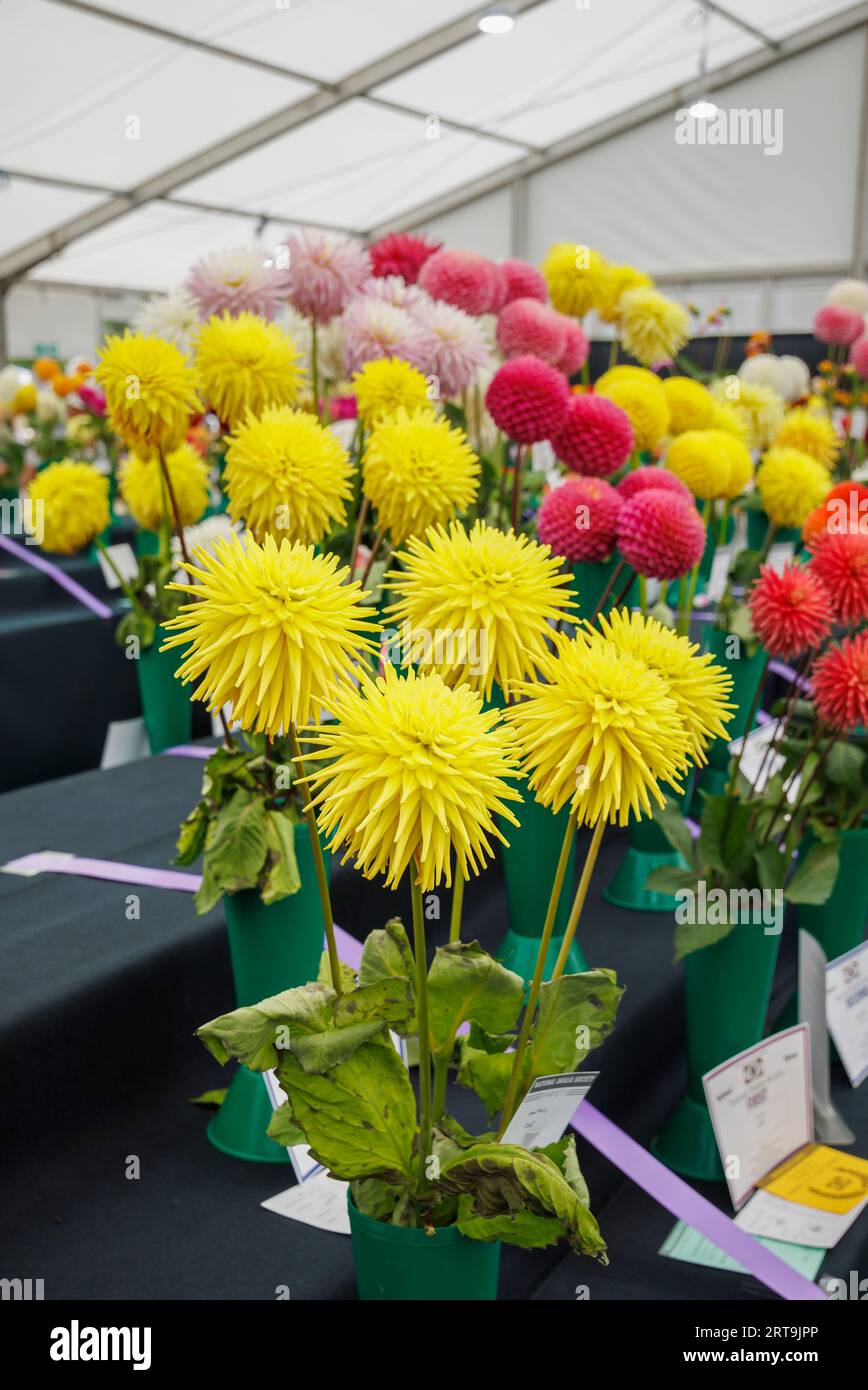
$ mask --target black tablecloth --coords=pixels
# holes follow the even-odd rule
[[[0,1038],[5,1096],[0,1164],[3,1275],[44,1279],[46,1298],[273,1299],[277,1285],[288,1285],[293,1299],[347,1299],[355,1296],[349,1241],[262,1211],[258,1203],[292,1184],[288,1167],[242,1163],[213,1150],[204,1134],[208,1113],[188,1100],[228,1077],[192,1036],[195,1026],[234,1004],[221,909],[197,920],[188,894],[48,874],[29,879],[0,874],[0,976],[4,983]],[[643,1144],[660,1127],[684,1083],[680,968],[671,966],[672,920],[611,908],[599,897],[624,848],[615,834],[604,843],[580,934],[589,964],[612,966],[627,987],[616,1032],[591,1059],[602,1070],[592,1095],[597,1107]],[[68,778],[0,796],[0,862],[43,848],[164,867],[171,859],[174,829],[198,795],[202,763],[163,755],[113,770]],[[531,1252],[503,1248],[501,1298],[573,1300],[580,1284],[596,1299],[746,1299],[771,1296],[751,1277],[695,1267],[656,1255],[674,1219],[580,1139],[581,1160],[612,1261],[608,1270],[558,1250]],[[332,890],[337,921],[359,938],[397,910],[409,921],[409,902],[335,866]],[[498,866],[467,887],[464,934],[495,947],[507,919]],[[859,1136],[858,1152],[868,1153],[868,1105],[836,1071],[835,1100]],[[822,1271],[840,1275],[867,1265],[864,1221],[827,1258]],[[793,986],[793,949],[788,935],[783,944],[775,990],[778,1005]],[[475,1097],[456,1090],[449,1103],[459,1116],[469,1116]],[[124,901],[132,890],[140,897],[140,919],[128,921]],[[430,924],[432,945],[447,937],[447,920]],[[726,1209],[723,1186],[707,1185],[705,1193]],[[126,1178],[127,1159],[139,1157],[141,1178]]]

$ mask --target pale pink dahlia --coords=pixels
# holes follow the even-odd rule
[[[618,519],[618,548],[622,556],[640,575],[663,580],[674,579],[688,573],[701,559],[706,543],[705,528],[692,500],[686,502],[672,491],[650,488],[639,492],[622,506]]]
[[[497,319],[496,334],[497,343],[505,358],[525,355],[534,356],[555,367],[563,356],[567,348],[565,323],[555,311],[531,298],[514,300],[503,309]]]
[[[569,387],[563,375],[536,357],[524,356],[510,359],[499,368],[490,382],[486,395],[486,405],[496,427],[517,443],[529,444],[548,439],[561,428],[570,399]]]
[[[400,357],[414,366],[421,366],[422,335],[415,319],[407,310],[369,296],[360,296],[349,305],[343,315],[345,369],[349,377],[367,362],[381,358]]]
[[[386,234],[368,248],[375,277],[399,277],[408,285],[415,284],[422,266],[441,247],[442,243],[429,241],[422,236],[399,232]]]
[[[225,311],[232,316],[248,311],[270,320],[287,300],[289,292],[289,273],[265,255],[264,250],[251,247],[237,247],[209,254],[194,264],[183,287],[196,302],[200,316],[205,319]]]
[[[489,363],[489,348],[483,333],[476,320],[451,305],[441,301],[427,300],[414,308],[413,315],[419,334],[418,359],[416,363],[425,374],[437,377],[441,396],[452,397],[461,393],[475,378],[479,370]]]
[[[854,341],[851,347],[849,359],[859,376],[864,378],[868,377],[868,335],[863,334]]]
[[[414,309],[417,305],[432,303],[426,292],[416,285],[407,285],[399,276],[385,276],[383,277],[371,277],[364,282],[359,292],[362,296],[405,309]]]
[[[344,311],[371,273],[371,264],[367,251],[358,241],[334,233],[312,229],[303,229],[288,237],[285,244],[289,253],[289,299],[297,312],[321,325],[325,325]]]
[[[488,313],[497,291],[492,264],[488,259],[471,252],[448,250],[440,250],[430,257],[422,267],[418,282],[433,298],[443,300],[473,316]]]
[[[550,546],[553,552],[574,564],[600,561],[614,550],[618,518],[622,503],[616,490],[599,478],[572,477],[555,487],[542,502],[537,515],[536,524],[539,541]]]
[[[813,334],[822,343],[848,346],[865,333],[865,322],[863,316],[853,310],[835,305],[828,304],[821,307],[815,316],[813,324]]]
[[[520,298],[532,298],[547,304],[548,298],[546,282],[540,271],[528,262],[518,259],[508,259],[500,262],[499,269],[505,276],[507,283],[507,303]]]
[[[558,459],[575,472],[594,477],[607,477],[623,465],[633,449],[633,434],[629,419],[624,411],[602,396],[576,394],[571,397],[563,424],[550,441]]]

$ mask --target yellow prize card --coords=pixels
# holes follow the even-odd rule
[[[827,1146],[812,1143],[804,1146],[765,1175],[759,1186],[785,1199],[843,1216],[868,1195],[868,1161]]]

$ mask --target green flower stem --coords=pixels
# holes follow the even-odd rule
[[[382,545],[385,535],[385,531],[381,529],[377,532],[369,557],[366,567],[361,578],[361,589],[364,590],[372,569],[374,563]]]
[[[679,613],[678,630],[682,635],[688,635],[689,633],[693,602],[697,585],[701,556],[692,569],[687,587],[683,612]],[[707,534],[711,518],[712,498],[705,501],[702,514],[703,531]]]
[[[608,369],[611,370],[616,366],[618,357],[618,341],[617,337],[613,337],[610,348],[609,357]]]
[[[747,736],[752,730],[755,716],[765,685],[769,666],[770,656],[766,654],[751,704],[743,738],[737,755],[726,791],[727,797],[734,798],[737,782],[737,778],[742,759],[743,752]],[[726,830],[728,831],[728,816]]]
[[[434,1123],[440,1120],[444,1112],[446,1103],[446,1094],[448,1075],[448,1063],[445,1057],[435,1054],[433,1060],[434,1079],[432,1109],[432,1119]]]
[[[732,503],[732,499],[726,499],[718,522],[717,545],[721,546],[725,544]]]
[[[558,906],[577,828],[576,818],[572,813],[568,819],[557,867],[553,883],[522,1024],[514,1056],[513,1066],[502,1112],[498,1137],[502,1136],[514,1111],[529,1036],[541,989],[546,959],[551,941]]]
[[[810,755],[815,749],[826,731],[822,725],[818,722],[811,738],[807,744],[794,770],[789,775],[784,783],[781,796],[767,826],[761,843],[765,844],[772,834],[775,821],[782,812],[787,800],[787,788],[802,771]],[[813,771],[800,789],[791,813],[791,822],[795,823],[799,812],[804,802],[806,793],[828,755],[829,749],[836,740],[834,733],[829,746],[823,753]]]
[[[361,540],[370,505],[368,497],[364,495],[360,502],[350,557],[350,580],[354,578],[359,547]]]
[[[516,446],[512,490],[511,524],[513,530],[517,535],[520,511],[521,493],[522,471],[524,459],[524,450],[522,446]]]
[[[639,573],[638,578],[640,608],[643,616],[647,616],[648,609],[647,598],[647,590],[646,575]]]
[[[163,449],[161,446],[158,452],[163,478],[170,503],[174,523],[174,527],[183,559],[186,564],[190,565],[190,557],[188,552],[179,510],[174,490]]]
[[[450,928],[449,943],[460,941],[460,936],[465,878],[456,864],[451,910]]]
[[[422,896],[419,880],[420,866],[414,859],[410,868],[414,937],[414,952],[416,971],[416,984],[419,1060],[419,1155],[420,1159],[419,1190],[423,1192],[427,1184],[426,1171],[427,1159],[431,1148],[432,1124],[431,1063],[427,979],[427,957]]]
[[[760,563],[764,562],[767,558],[777,529],[777,524],[769,521],[760,554]]]
[[[137,596],[127,580],[122,575],[101,539],[98,535],[93,542],[104,558],[107,564],[116,577],[123,592],[138,617],[145,619],[146,615]]]
[[[341,969],[336,943],[328,880],[318,830],[316,815],[306,786],[303,793],[306,803],[303,810],[307,824],[314,861],[322,909],[332,985],[338,995],[342,994],[341,981]],[[302,778],[304,773],[302,756],[295,723],[290,721],[288,733],[293,760]]]
[[[606,603],[626,563],[623,559],[619,559],[618,563],[614,569],[592,616],[596,617],[598,613],[604,613]]]
[[[592,874],[595,866],[605,825],[605,821],[602,816],[596,822],[569,918],[552,976],[552,980],[557,980],[563,974],[580,920]]]
[[[313,412],[318,419],[320,418],[319,397],[318,343],[317,338],[317,328],[316,319],[311,319],[311,360],[313,403]]]

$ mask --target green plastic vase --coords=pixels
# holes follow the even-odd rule
[[[359,1300],[367,1301],[496,1301],[500,1256],[500,1243],[471,1240],[459,1233],[454,1226],[437,1228],[433,1237],[420,1228],[405,1228],[377,1221],[359,1212],[348,1191],[351,1243]]]
[[[142,710],[151,753],[157,754],[172,746],[189,742],[192,729],[192,707],[188,689],[174,676],[179,661],[176,651],[161,652],[159,648],[166,635],[162,628],[158,628],[153,644],[141,652],[136,663],[136,669]]]
[[[620,557],[614,552],[609,558],[598,562],[579,563],[571,567],[577,599],[576,618],[592,619],[620,561]],[[629,574],[625,568],[610,590],[604,608],[605,613],[609,612],[615,599],[619,597]],[[638,602],[638,581],[634,580],[622,601],[627,606]]]
[[[519,828],[504,822],[501,828],[510,845],[501,847],[508,911],[508,929],[495,955],[505,966],[519,975],[529,984],[535,969],[540,939],[569,816],[569,809],[565,806],[557,816],[534,799],[525,784],[523,791],[524,803],[515,806],[514,813],[520,822]],[[576,845],[574,839],[555,920],[554,930],[545,965],[544,980],[550,979],[558,956],[572,905],[576,875]],[[580,973],[589,969],[575,940],[568,956],[567,973]]]
[[[763,1038],[781,934],[766,933],[761,923],[744,922],[735,927],[727,937],[684,958],[684,979],[686,1015],[687,1091],[659,1135],[652,1141],[652,1150],[661,1161],[679,1174],[701,1180],[723,1180],[724,1173],[701,1083],[703,1075]]]
[[[323,918],[307,824],[303,822],[295,826],[295,843],[301,886],[297,893],[267,906],[263,904],[256,888],[223,897],[237,1007],[250,1006],[265,998],[316,979],[323,947]],[[273,1111],[262,1076],[239,1066],[228,1088],[227,1095],[208,1126],[208,1138],[216,1148],[235,1157],[258,1162],[289,1163],[288,1153],[265,1134]]]
[[[673,914],[678,903],[673,895],[645,887],[652,870],[662,866],[685,866],[680,856],[671,846],[654,819],[646,818],[637,821],[631,817],[629,825],[629,841],[626,853],[613,878],[603,892],[604,900],[618,907],[649,912]],[[693,775],[691,771],[681,802],[683,812],[689,806],[692,795]]]
[[[702,773],[699,785],[702,790],[714,795],[723,794],[727,784],[730,756],[728,746],[731,741],[747,733],[747,721],[764,665],[766,653],[760,646],[753,655],[742,654],[737,657],[727,655],[727,647],[731,634],[720,629],[708,626],[705,634],[704,649],[713,655],[716,662],[724,667],[733,680],[733,690],[729,701],[737,707],[732,720],[727,727],[727,737],[713,740],[708,749],[708,764]],[[701,815],[701,804],[695,808]]]
[[[747,515],[747,536],[748,548],[752,550],[762,550],[767,534],[769,522],[766,514],[762,511],[748,510]],[[801,532],[795,528],[778,527],[774,534],[772,544],[777,545],[788,543],[792,543],[797,552],[801,545]]]

